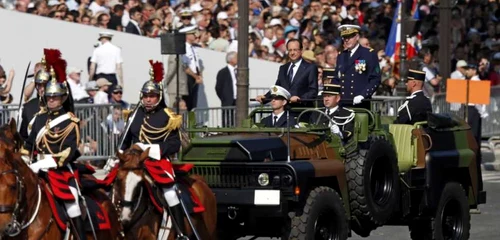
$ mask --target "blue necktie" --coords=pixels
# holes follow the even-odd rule
[[[293,77],[293,69],[295,66],[294,62],[293,64],[292,62],[292,66],[291,66],[289,71],[288,74],[288,79],[290,83],[292,83]]]

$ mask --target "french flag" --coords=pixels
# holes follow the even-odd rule
[[[386,56],[390,56],[392,63],[398,62],[400,54],[401,34],[401,23],[400,25],[401,19],[401,0],[398,0],[398,4],[393,18],[393,21],[385,50]],[[417,55],[417,51],[415,43],[418,43],[418,35],[411,38],[406,38],[407,48],[407,59],[410,59]],[[413,15],[414,18],[418,19],[418,4],[413,7],[417,9]],[[421,34],[420,37],[421,40]]]

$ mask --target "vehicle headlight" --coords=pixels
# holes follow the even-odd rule
[[[261,173],[258,177],[258,181],[259,185],[263,186],[267,186],[269,183],[269,175],[266,173]]]

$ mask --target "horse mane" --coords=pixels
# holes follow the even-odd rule
[[[120,168],[137,168],[141,166],[142,164],[141,154],[144,152],[141,148],[136,145],[132,145],[131,147],[125,150],[123,154],[118,154],[121,164],[120,163]]]

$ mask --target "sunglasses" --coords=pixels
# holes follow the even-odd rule
[[[119,92],[113,92],[113,94],[120,94],[121,96],[122,92],[121,91]]]

